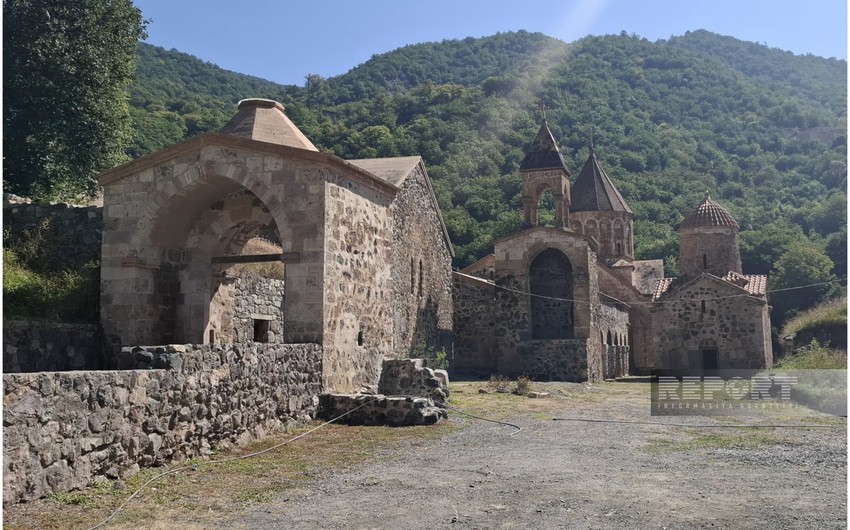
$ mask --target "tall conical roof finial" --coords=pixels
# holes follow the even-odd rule
[[[547,121],[545,105],[541,104],[540,108],[542,116],[541,126],[537,135],[527,150],[524,158],[520,165],[520,170],[557,169],[563,169],[569,177],[570,173],[558,148]]]

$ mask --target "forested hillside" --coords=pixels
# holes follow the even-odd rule
[[[419,154],[424,157],[457,253],[455,266],[463,266],[492,251],[491,240],[515,231],[521,224],[519,161],[539,126],[542,104],[570,169],[576,174],[586,158],[591,136],[599,159],[633,209],[636,221],[635,247],[639,258],[665,258],[669,273],[675,273],[678,244],[676,229],[684,214],[698,203],[706,189],[730,210],[740,224],[745,273],[769,273],[786,253],[807,257],[803,263],[819,263],[813,271],[794,271],[813,282],[846,275],[846,62],[791,53],[698,30],[666,41],[651,42],[632,35],[588,37],[569,45],[543,35],[523,32],[500,34],[486,38],[413,45],[375,57],[341,76],[327,79],[308,74],[303,87],[285,86],[230,72],[178,52],[140,44],[139,74],[130,94],[137,134],[127,153],[137,157],[189,136],[218,128],[234,113],[237,100],[246,97],[267,97],[283,101],[292,120],[321,148],[345,158],[381,157]]]

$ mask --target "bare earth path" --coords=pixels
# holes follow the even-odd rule
[[[599,529],[642,528],[847,528],[846,422],[803,409],[763,412],[746,417],[724,418],[696,417],[650,418],[645,390],[634,384],[618,384],[587,392],[582,399],[559,398],[545,414],[523,414],[512,420],[524,429],[513,437],[510,427],[475,421],[473,425],[438,440],[352,471],[322,477],[284,496],[217,522],[217,528],[431,529],[436,528],[588,528]],[[555,421],[551,417],[580,417],[729,426],[741,423],[831,425],[827,428],[717,428]]]
[[[478,394],[484,383],[453,383],[452,407],[516,423],[523,428],[516,435],[511,427],[469,419],[451,411],[449,422],[435,427],[398,428],[329,426],[263,456],[216,466],[198,460],[198,470],[171,474],[148,487],[104,527],[111,530],[166,529],[437,529],[560,528],[601,529],[785,528],[806,529],[847,528],[847,421],[799,407],[750,412],[744,417],[650,417],[647,384],[615,382],[592,386],[566,383],[534,384],[553,393],[549,399],[533,399],[505,394]],[[119,489],[110,484],[4,508],[3,530],[86,529],[103,520],[143,482],[164,469],[145,470]],[[279,433],[220,459],[275,446],[292,437],[292,433]],[[553,418],[605,419],[647,423],[554,422]],[[806,428],[744,428],[753,424],[795,424]]]

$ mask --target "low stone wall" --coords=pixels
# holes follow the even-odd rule
[[[63,371],[87,369],[100,369],[104,367],[102,336],[98,326],[94,324],[58,323],[21,321],[3,321],[3,373],[37,372],[44,371]]]
[[[320,417],[325,420],[330,420],[346,414],[337,422],[352,425],[375,425],[398,426],[431,425],[448,416],[444,409],[435,406],[434,402],[428,398],[408,396],[393,396],[361,394],[322,394],[320,398]]]
[[[158,466],[171,461],[209,454],[215,448],[224,448],[262,436],[281,425],[313,419],[321,390],[321,346],[313,344],[278,345],[264,344],[241,344],[237,345],[141,347],[131,354],[136,358],[151,360],[150,365],[169,366],[165,369],[114,371],[52,372],[4,375],[3,502],[29,500],[90,485],[98,480],[132,475],[142,466]]]
[[[524,362],[516,365],[501,367],[503,375],[513,378],[524,375],[538,381],[562,381],[581,382],[596,379],[589,374],[596,369],[588,365],[588,339],[561,339],[555,340],[528,341],[524,344],[518,356]]]
[[[378,393],[397,396],[413,396],[431,398],[437,405],[443,405],[447,402],[449,391],[440,378],[436,376],[432,369],[425,367],[422,359],[406,359],[402,360],[384,360],[381,375],[378,386]]]

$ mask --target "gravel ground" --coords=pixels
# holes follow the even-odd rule
[[[550,416],[526,415],[510,420],[523,428],[514,436],[515,428],[453,416],[451,420],[475,423],[439,441],[396,453],[352,472],[330,474],[314,479],[308,486],[219,522],[217,528],[256,529],[289,528],[355,529],[512,528],[591,528],[595,529],[650,528],[791,528],[810,529],[847,528],[847,428],[845,420],[835,420],[806,409],[761,412],[733,418],[699,417],[650,417],[645,392],[635,391],[634,384],[607,385],[585,401],[562,398],[563,408],[553,416],[657,422],[661,425],[553,421]],[[737,422],[821,425],[831,422],[832,426],[791,429],[706,428],[701,425],[731,425]],[[688,423],[689,427],[671,426],[671,422]]]

